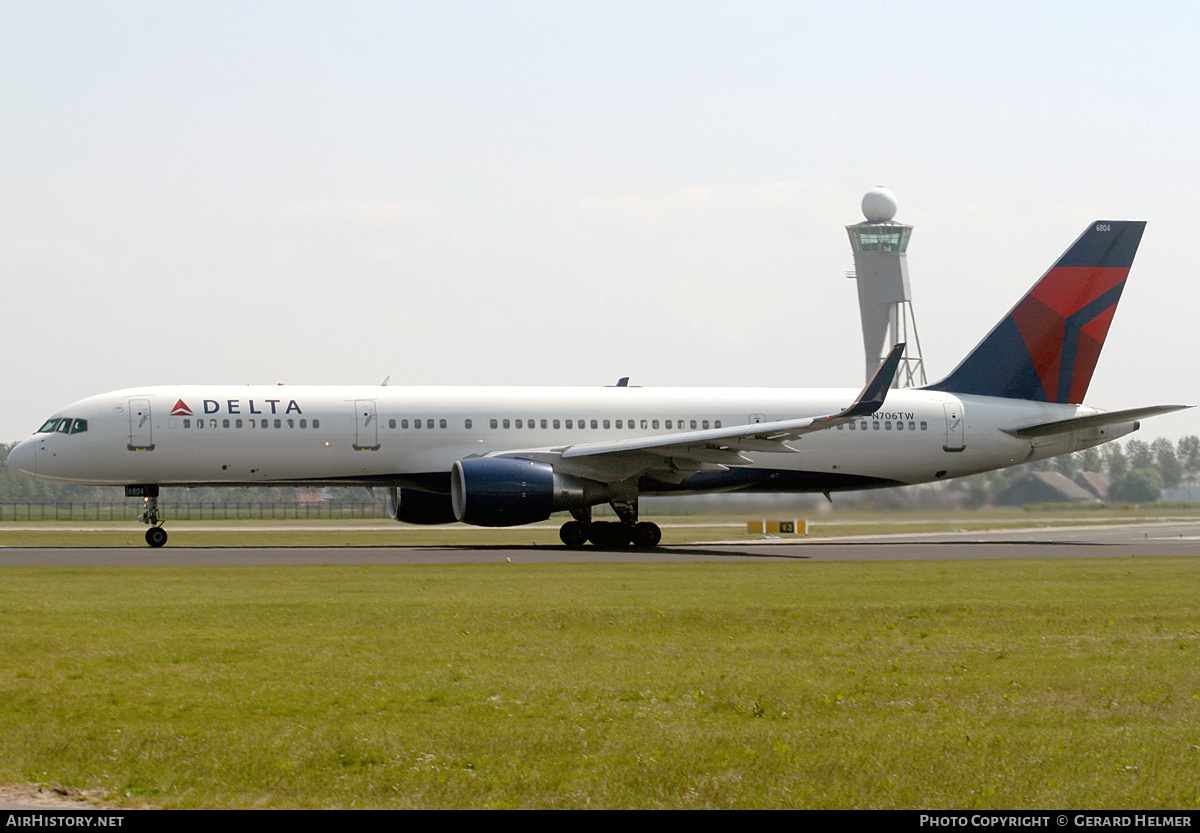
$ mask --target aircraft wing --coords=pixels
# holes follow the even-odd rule
[[[1004,431],[1014,437],[1028,438],[1054,435],[1084,429],[1101,427],[1114,424],[1132,422],[1140,419],[1194,407],[1190,405],[1159,405],[1108,412],[1031,425],[1015,429],[1008,429]]]
[[[872,414],[880,408],[897,370],[905,345],[897,343],[853,404],[839,413],[813,417],[740,425],[723,428],[601,442],[579,444],[566,448],[561,455],[564,459],[640,451],[672,455],[695,448],[788,452],[795,452],[786,442],[805,434],[834,427],[855,418]]]
[[[856,418],[872,414],[881,407],[897,371],[906,344],[901,343],[894,346],[876,373],[849,407],[834,414],[619,440],[578,444],[547,452],[511,451],[496,455],[544,459],[555,464],[557,469],[603,480],[623,479],[645,473],[660,479],[681,480],[697,471],[726,469],[730,465],[750,463],[743,451],[797,453],[788,443],[808,433],[832,428]]]

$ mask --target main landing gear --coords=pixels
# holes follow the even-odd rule
[[[617,522],[592,522],[590,507],[572,512],[575,519],[567,522],[560,527],[560,539],[568,548],[577,549],[590,541],[595,547],[603,549],[621,549],[631,545],[638,549],[652,549],[658,546],[662,537],[660,528],[652,522],[637,522],[637,497],[630,500],[610,502],[621,520]]]
[[[125,486],[125,493],[127,497],[143,497],[144,511],[137,517],[140,522],[150,525],[145,534],[146,543],[151,547],[156,548],[162,547],[167,541],[168,537],[167,532],[163,529],[158,507],[158,486],[154,485],[146,486]]]

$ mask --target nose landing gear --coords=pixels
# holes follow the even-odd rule
[[[137,485],[125,487],[125,496],[130,497],[143,497],[144,511],[137,517],[140,522],[151,525],[145,534],[146,543],[153,548],[163,547],[168,538],[167,532],[162,527],[163,522],[159,516],[158,501],[159,489],[157,485]]]

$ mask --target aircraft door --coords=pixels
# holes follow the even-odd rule
[[[131,399],[128,404],[129,424],[129,441],[126,448],[131,451],[150,451],[154,449],[152,430],[152,416],[150,403],[149,399]]]
[[[355,450],[377,450],[381,447],[378,438],[378,423],[376,411],[376,402],[372,400],[359,400],[355,402],[356,416],[356,440],[353,446]]]
[[[945,421],[946,425],[945,441],[943,449],[948,452],[962,452],[965,448],[965,424],[963,408],[961,402],[944,403]]]

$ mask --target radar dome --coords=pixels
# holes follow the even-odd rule
[[[895,216],[898,205],[895,195],[887,189],[881,186],[868,191],[863,197],[861,207],[863,213],[867,220],[875,222],[889,221]]]

